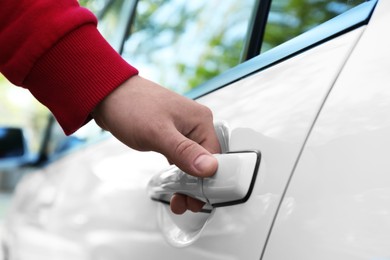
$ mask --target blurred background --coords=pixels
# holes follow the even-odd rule
[[[7,81],[4,76],[0,73],[0,126],[17,127],[25,129],[25,134],[29,137],[28,148],[32,153],[37,153],[38,151],[43,129],[46,124],[49,113],[47,109],[32,97],[28,90],[18,87],[16,87]],[[0,169],[0,222],[2,221],[11,197],[12,191],[10,188],[5,186],[4,169]]]
[[[114,48],[130,63],[139,69],[141,75],[181,94],[189,92],[198,86],[248,59],[246,42],[248,29],[254,8],[259,2],[255,0],[224,0],[214,1],[200,0],[196,1],[178,0],[139,0],[135,8],[133,0],[80,0],[79,3],[93,11],[99,19],[99,30]],[[47,109],[34,99],[27,90],[11,85],[0,73],[0,128],[16,128],[22,130],[27,152],[23,162],[18,162],[19,166],[15,168],[15,162],[0,163],[0,224],[3,220],[14,190],[21,177],[32,170],[39,169],[70,151],[99,138],[104,133],[92,122],[67,138]],[[312,1],[308,4],[302,0],[273,0],[269,15],[260,52],[264,52],[341,13],[365,0]]]

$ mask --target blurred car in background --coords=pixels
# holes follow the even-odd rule
[[[146,76],[211,108],[216,120],[216,129],[224,153],[218,156],[219,168],[214,177],[202,180],[191,178],[170,166],[159,153],[133,151],[108,134],[100,132],[91,142],[54,159],[36,172],[27,174],[19,184],[6,222],[3,246],[6,259],[232,259],[390,259],[389,243],[390,239],[390,162],[388,158],[390,143],[390,72],[390,37],[386,36],[390,22],[390,2],[384,0],[372,1],[292,1],[285,0],[261,1],[155,1],[149,0],[125,1],[79,1],[95,11],[100,20],[100,29],[114,47]],[[181,192],[203,198],[208,204],[201,213],[188,212],[180,216],[171,214],[167,201],[172,192]]]
[[[15,127],[0,127],[0,190],[6,192],[12,192],[20,179],[26,174],[36,169],[44,166],[64,155],[68,152],[88,142],[104,132],[91,124],[75,134],[71,136],[65,136],[60,128],[58,124],[52,116],[48,114],[47,119],[47,124],[43,126],[42,140],[38,150],[34,152],[30,150],[29,145],[30,139],[28,134],[26,134],[23,128]],[[88,132],[87,136],[84,132]]]

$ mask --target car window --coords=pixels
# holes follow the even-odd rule
[[[83,145],[88,144],[95,141],[99,139],[106,134],[93,120],[79,129],[79,130],[69,136],[65,135],[61,127],[55,119],[52,116],[51,121],[52,121],[50,126],[48,139],[47,140],[47,145],[44,152],[47,154],[49,160],[57,159],[56,157],[68,152]]]
[[[90,10],[99,18],[101,17],[107,7],[116,1],[110,0],[78,0],[79,4],[83,6],[88,8]],[[124,2],[121,0],[117,1],[115,2]]]
[[[232,0],[209,1],[205,0],[194,1],[178,0],[140,0],[136,8],[136,14],[132,25],[127,34],[122,56],[140,70],[140,74],[180,93],[185,92],[205,81],[236,65],[241,62],[241,54],[245,44],[248,25],[250,21],[252,10],[255,4],[256,0],[244,0],[240,1]]]
[[[123,37],[123,28],[127,26],[127,17],[130,15],[131,11],[127,8],[125,0],[80,0],[79,3],[84,6],[91,10],[97,17],[99,19],[98,28],[100,32],[103,36],[113,47],[119,51],[122,43]]]
[[[98,27],[99,30],[102,34],[109,42],[113,41],[113,42],[117,41],[118,36],[118,29],[123,21],[120,19],[122,18],[121,13],[124,4],[124,0],[114,0],[116,1],[111,1],[106,4],[105,8],[101,11],[99,16],[102,16],[102,19],[99,20]]]
[[[8,82],[4,76],[0,73],[0,127],[15,127],[23,129],[24,133],[29,141],[28,142],[28,148],[29,152],[34,153],[38,151],[49,111],[41,104],[26,90],[15,86]]]
[[[331,1],[327,0],[316,0],[312,1],[304,0],[272,0],[264,35],[261,50],[262,53],[305,32],[318,25],[323,23],[352,8],[366,1],[364,0],[335,0]]]

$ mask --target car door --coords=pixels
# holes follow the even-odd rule
[[[284,198],[264,255],[264,259],[369,259],[389,259],[389,225],[390,185],[389,173],[390,166],[388,158],[389,150],[389,84],[390,80],[388,70],[390,58],[389,39],[383,32],[389,22],[389,1],[378,1],[370,22],[337,80],[311,132]]]
[[[155,218],[162,234],[170,246],[161,244],[160,239],[151,239],[145,244],[131,240],[133,246],[129,246],[122,254],[145,259],[153,259],[157,257],[170,257],[192,259],[257,259],[261,257],[281,201],[310,131],[327,96],[363,32],[375,3],[369,2],[360,5],[329,21],[317,26],[313,29],[242,64],[221,74],[190,92],[189,96],[212,109],[216,121],[223,122],[227,134],[225,138],[228,145],[228,152],[259,151],[261,155],[261,160],[254,185],[249,198],[243,203],[236,205],[216,208],[209,212],[195,214],[187,213],[181,217],[173,215],[165,203],[153,202],[157,212],[151,211],[151,219]],[[121,247],[116,246],[114,251],[120,255]],[[146,250],[150,247],[157,250]]]
[[[216,208],[200,213],[187,213],[180,216],[172,215],[167,204],[152,200],[148,193],[148,180],[155,174],[167,168],[167,163],[156,153],[141,153],[131,150],[110,138],[61,159],[50,165],[29,182],[19,187],[14,216],[10,222],[14,255],[22,259],[31,259],[31,252],[40,252],[38,260],[48,255],[52,259],[168,259],[259,259],[262,255],[287,186],[315,121],[336,80],[365,29],[376,2],[372,1],[355,6],[348,1],[335,1],[336,5],[326,6],[336,17],[328,21],[328,17],[303,27],[295,33],[273,37],[266,32],[278,23],[282,32],[297,27],[297,20],[290,16],[297,11],[285,12],[283,8],[295,1],[221,1],[217,3],[213,1],[145,1],[137,1],[135,13],[121,47],[123,56],[140,69],[141,74],[183,93],[191,89],[186,95],[209,107],[222,128],[221,135],[229,152],[257,151],[260,159],[255,172],[243,172],[254,180],[247,198],[240,203]],[[199,33],[196,38],[191,38],[184,32]],[[208,38],[201,44],[197,43],[203,36]],[[33,238],[45,237],[44,243]],[[264,24],[257,27],[259,20]]]

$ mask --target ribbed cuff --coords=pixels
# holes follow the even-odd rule
[[[123,60],[121,56],[110,46],[97,30],[93,24],[83,26],[65,36],[37,62],[24,82],[23,86],[29,89],[34,96],[42,103],[49,108],[54,115],[66,134],[71,134],[91,119],[90,114],[99,102],[103,100],[108,94],[130,77],[138,73],[136,69]]]

